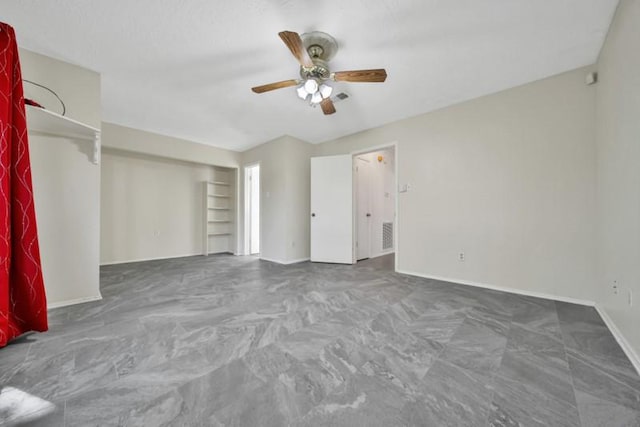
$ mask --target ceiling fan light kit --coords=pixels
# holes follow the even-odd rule
[[[333,90],[332,87],[324,83],[319,84],[315,79],[308,79],[296,89],[299,97],[304,100],[309,100],[310,104],[319,104],[324,99],[329,98]]]
[[[300,64],[300,80],[288,80],[255,87],[251,90],[256,93],[262,93],[286,87],[297,86],[296,90],[298,97],[308,102],[313,107],[320,105],[325,115],[333,114],[336,110],[330,97],[333,91],[332,87],[325,83],[329,80],[349,82],[384,82],[387,76],[386,71],[382,69],[331,72],[328,63],[336,54],[338,47],[337,43],[333,37],[323,32],[316,31],[299,35],[295,32],[284,31],[279,33],[280,37]]]

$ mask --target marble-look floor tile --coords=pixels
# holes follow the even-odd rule
[[[554,301],[526,296],[514,295],[512,301],[514,309],[514,313],[512,317],[512,322],[521,326],[529,330],[533,330],[562,339],[556,306]]]
[[[489,419],[489,426],[556,426],[579,427],[580,423],[576,404],[571,375],[565,359],[556,354],[538,353],[507,350],[504,355],[499,371],[495,377],[494,392]]]
[[[472,370],[484,376],[491,377],[499,367],[506,346],[509,329],[509,319],[501,315],[492,315],[478,311],[473,311],[462,324],[448,343],[440,358],[463,368]]]
[[[562,338],[552,330],[549,334],[549,329],[539,329],[535,327],[526,327],[516,323],[513,323],[509,332],[506,350],[513,352],[529,352],[539,355],[543,355],[566,361],[566,353]]]
[[[345,384],[336,389],[315,406],[298,422],[293,425],[308,426],[395,426],[402,425],[402,419],[403,407],[410,399],[401,388],[393,385],[388,379],[374,372],[364,373],[358,372],[346,379]]]
[[[606,326],[594,307],[582,306],[568,303],[556,302],[558,312],[558,316],[565,343],[568,349],[601,358],[616,359],[622,361],[628,360],[622,349],[618,344],[613,335]]]
[[[609,427],[613,426],[622,427],[635,427],[640,426],[640,408],[636,410],[608,401],[598,398],[588,393],[576,391],[576,398],[582,423],[582,427]]]
[[[568,350],[568,362],[571,370],[576,391],[587,393],[602,400],[611,402],[635,411],[640,411],[640,378],[633,368],[630,363],[627,365],[616,363],[611,360],[599,358],[570,350]]]
[[[102,301],[50,310],[50,332],[26,335],[0,350],[0,386],[12,386],[54,403],[58,410],[36,424],[51,426],[350,426],[395,426],[580,425],[638,425],[640,379],[596,312],[589,308],[394,273],[392,255],[364,261],[352,266],[305,263],[283,266],[253,258],[223,256],[181,258],[101,267]]]
[[[421,426],[485,426],[489,412],[493,387],[492,378],[445,361],[437,361],[423,379],[421,393],[421,397],[404,405],[402,413],[402,425]]]

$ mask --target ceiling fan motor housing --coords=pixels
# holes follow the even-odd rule
[[[301,66],[300,73],[302,79],[307,79],[311,78],[319,80],[325,80],[329,79],[331,74],[328,63],[337,53],[338,47],[336,40],[329,34],[319,31],[312,31],[314,32],[305,33],[300,36],[304,46],[314,64],[314,67],[307,67]]]
[[[306,80],[311,78],[319,80],[326,80],[330,78],[330,70],[327,62],[321,59],[311,57],[315,67],[310,67],[310,68],[302,66],[300,68],[300,75],[303,80]]]

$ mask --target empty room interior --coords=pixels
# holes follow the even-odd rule
[[[0,361],[0,426],[640,426],[640,0],[474,1],[396,0],[300,2],[261,0],[241,2],[181,1],[0,1]]]

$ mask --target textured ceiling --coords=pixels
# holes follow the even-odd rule
[[[58,0],[54,1],[0,0],[0,20],[15,27],[21,47],[102,72],[102,120],[239,151],[286,134],[314,143],[332,139],[594,63],[602,45],[618,0],[363,0],[338,1],[278,0],[215,1],[207,0]],[[294,87],[258,95],[249,90],[253,86],[298,77],[298,65],[276,33],[285,29],[301,33],[320,29],[336,37],[340,49],[331,63],[333,71],[385,67],[389,76],[386,83],[334,83],[335,89],[350,94],[350,99],[336,103],[337,114],[324,116],[319,108],[311,108],[296,96]]]

